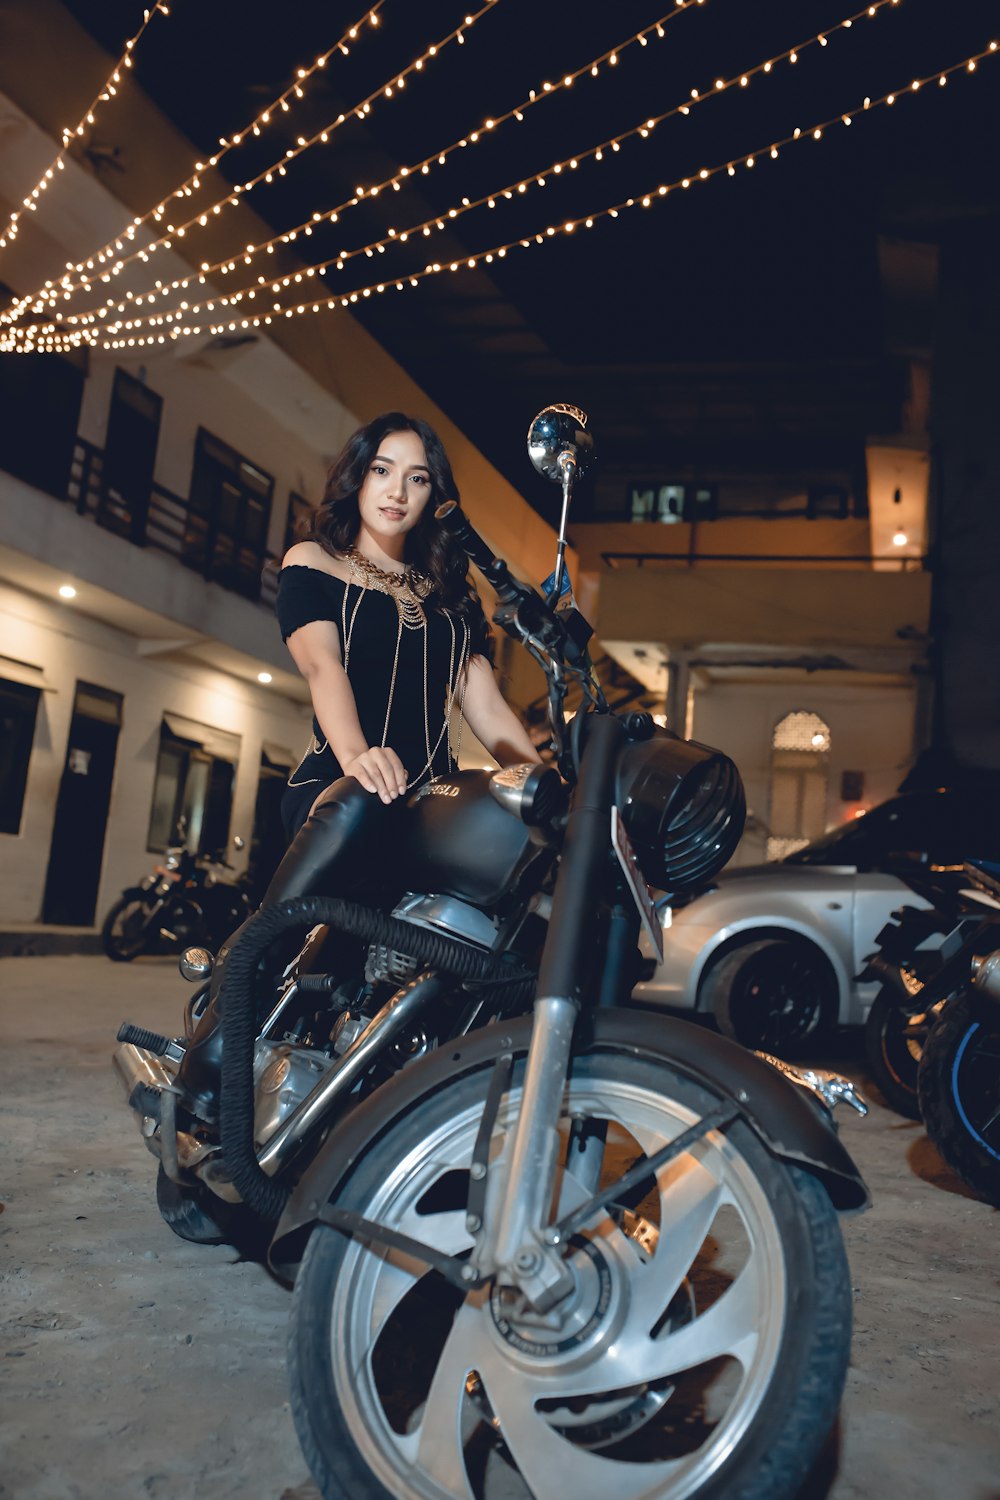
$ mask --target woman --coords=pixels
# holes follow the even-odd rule
[[[448,732],[453,709],[463,716],[490,753],[506,764],[539,760],[536,750],[497,688],[488,653],[490,637],[479,601],[469,587],[467,557],[434,518],[435,508],[458,495],[443,445],[426,422],[389,412],[354,433],[335,462],[309,537],[288,549],[279,578],[277,609],[281,630],[297,666],[309,684],[314,709],[313,746],[290,778],[282,809],[287,833],[295,835],[264,896],[264,906],[310,894],[359,896],[394,873],[393,827],[409,791],[453,766]],[[242,928],[220,949],[211,980],[211,999],[181,1064],[177,1080],[193,1099],[214,1099],[221,1058],[220,995],[226,960]]]
[[[314,711],[312,747],[292,775],[281,807],[288,835],[296,835],[265,896],[264,905],[317,890],[332,895],[335,866],[341,890],[349,851],[351,887],[377,873],[383,826],[409,792],[453,767],[450,733],[453,721],[458,745],[463,719],[500,764],[539,760],[525,729],[500,695],[489,658],[490,638],[480,603],[470,587],[466,554],[434,518],[438,505],[459,496],[441,440],[424,421],[393,412],[375,418],[350,438],[331,470],[325,494],[307,538],[288,549],[279,578],[277,611],[283,637],[310,690]]]

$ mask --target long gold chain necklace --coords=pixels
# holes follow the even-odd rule
[[[369,590],[386,594],[395,601],[398,614],[397,632],[381,744],[385,749],[393,704],[404,628],[423,630],[423,712],[426,761],[421,770],[406,783],[408,791],[432,768],[435,755],[449,729],[459,682],[462,686],[459,714],[458,743],[460,748],[467,672],[470,655],[471,635],[467,622],[463,621],[463,643],[459,651],[453,617],[446,611],[451,634],[447,689],[442,727],[432,748],[430,742],[427,620],[423,602],[433,590],[433,581],[413,569],[398,573],[381,569],[352,545],[345,551],[352,577],[345,584],[342,606],[341,632],[344,671],[348,671],[351,646],[356,619],[365,595]],[[348,621],[348,594],[353,583],[359,591]],[[449,739],[448,762],[451,769],[452,757]],[[458,654],[458,668],[456,672],[456,650]]]

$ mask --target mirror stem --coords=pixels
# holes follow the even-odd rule
[[[574,454],[568,450],[564,450],[559,456],[558,462],[562,478],[562,505],[557,547],[557,556],[554,576],[553,601],[553,608],[557,607],[561,596],[562,582],[565,569],[565,552],[568,515],[577,465]]]

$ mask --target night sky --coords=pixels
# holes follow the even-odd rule
[[[509,256],[485,269],[492,287],[564,369],[599,365],[636,371],[691,362],[843,361],[875,355],[881,340],[875,232],[932,239],[963,215],[997,208],[996,146],[1000,119],[1000,58],[862,118],[740,169],[594,227]],[[606,65],[449,159],[445,167],[317,232],[308,245],[316,260],[519,179],[674,106],[830,27],[828,46],[804,45],[801,57],[661,124],[652,134],[497,207],[474,210],[442,236],[352,264],[337,285],[345,288],[481,250],[758,150],[773,141],[959,61],[1000,36],[1000,16],[993,0],[904,0],[843,30],[851,0],[707,0],[672,17],[646,47],[630,46],[614,68]],[[459,46],[452,44],[397,96],[292,165],[284,181],[256,190],[247,201],[278,230],[345,199],[354,189],[442,147],[666,14],[667,2],[572,6],[538,0],[497,0]],[[240,4],[175,0],[169,18],[155,17],[136,54],[136,75],[146,90],[207,155],[218,137],[240,128],[359,15],[350,3]],[[333,58],[292,114],[222,163],[238,181],[375,89],[474,9],[442,0],[420,5],[386,0],[377,32],[368,28],[348,59]],[[442,321],[427,320],[435,303],[485,275],[479,271],[434,279],[389,305],[364,307],[361,317],[446,407],[450,390],[461,408],[470,371],[459,371]],[[137,23],[134,0],[68,0],[69,8],[108,49],[116,51]],[[499,339],[491,356],[488,338],[477,356],[476,376],[499,390],[520,372]]]

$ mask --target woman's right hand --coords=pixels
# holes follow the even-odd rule
[[[342,766],[344,774],[352,776],[370,793],[377,793],[383,802],[388,804],[406,792],[407,784],[406,772],[396,752],[389,747],[379,748],[369,748]]]

